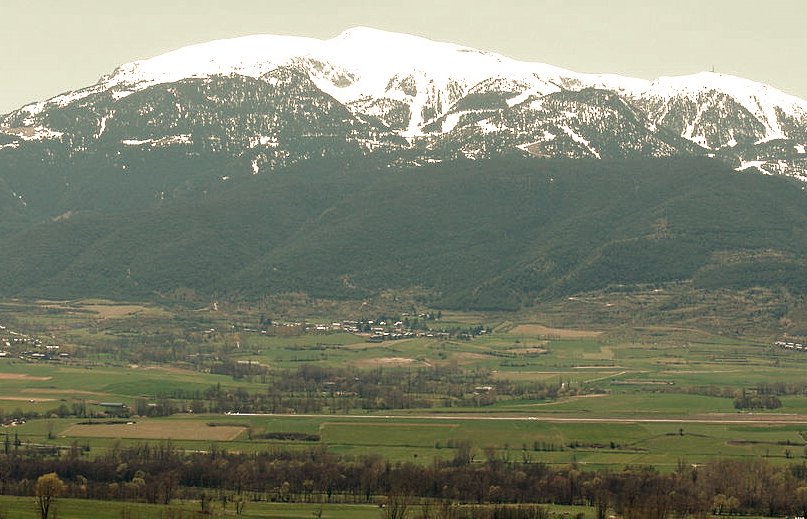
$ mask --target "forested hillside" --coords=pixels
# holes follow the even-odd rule
[[[705,159],[667,159],[619,161],[586,161],[504,158],[493,160],[456,162],[398,169],[316,160],[231,185],[225,183],[185,202],[152,205],[137,211],[89,210],[7,232],[0,254],[0,293],[6,296],[153,298],[182,292],[207,297],[258,299],[269,293],[298,292],[325,298],[362,298],[386,289],[418,289],[430,295],[431,303],[449,308],[513,309],[536,300],[614,286],[692,280],[700,287],[784,286],[797,293],[807,290],[804,255],[807,250],[807,208],[804,191],[792,180],[737,173],[721,163]]]

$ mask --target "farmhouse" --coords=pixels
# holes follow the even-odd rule
[[[105,413],[109,416],[124,416],[129,414],[128,408],[125,403],[115,402],[101,402],[96,404],[103,408]]]

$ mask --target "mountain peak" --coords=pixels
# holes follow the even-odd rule
[[[345,30],[333,39],[352,40],[383,40],[398,39],[413,40],[418,39],[427,41],[431,40],[410,34],[384,30],[366,26],[355,26]]]
[[[807,102],[756,82],[726,74],[710,72],[648,80],[605,74],[582,74],[549,65],[519,61],[494,53],[411,35],[357,25],[328,40],[291,36],[255,35],[191,45],[155,57],[124,64],[92,86],[28,106],[0,120],[0,131],[12,137],[0,143],[0,150],[12,150],[24,140],[74,140],[90,146],[118,120],[119,102],[133,93],[162,84],[169,98],[177,92],[174,84],[189,79],[200,90],[213,83],[249,84],[250,92],[272,90],[289,70],[309,84],[297,92],[313,92],[317,102],[305,113],[305,99],[287,100],[303,118],[339,107],[340,113],[335,117],[347,127],[372,126],[370,134],[351,133],[347,140],[367,150],[378,149],[380,142],[404,142],[403,146],[422,147],[426,156],[436,149],[445,157],[481,157],[519,149],[543,157],[623,157],[642,153],[654,156],[720,151],[732,165],[769,158],[767,172],[802,176],[807,169]],[[124,135],[117,142],[186,143],[193,131],[181,99],[174,99],[166,104],[175,122],[161,134],[153,129],[159,119],[138,122],[135,134]],[[78,137],[62,117],[50,118],[47,113],[95,96],[104,103],[87,116],[93,133]],[[237,136],[250,149],[277,145],[279,120],[269,118],[256,130],[261,134]],[[233,92],[219,91],[213,98],[202,95],[213,103],[230,99],[238,113],[249,110]],[[249,98],[273,111],[278,100]],[[305,130],[303,141],[332,134],[333,127],[316,135]],[[265,107],[262,113],[249,113],[250,124],[268,113]],[[199,114],[194,123],[211,120]],[[216,108],[193,106],[203,111]],[[259,160],[271,162],[269,154]]]
[[[320,40],[290,36],[262,35],[253,35],[235,38],[219,40],[187,46],[155,57],[122,65],[111,74],[101,80],[108,85],[134,85],[146,83],[150,84],[176,81],[185,78],[236,74],[253,77],[258,77],[293,57],[310,52],[315,47],[321,44]]]
[[[355,42],[361,44],[373,44],[380,45],[388,50],[396,50],[395,46],[438,48],[449,50],[471,51],[486,54],[488,53],[453,43],[437,41],[421,36],[398,32],[390,31],[364,26],[356,26],[347,29],[331,40],[326,40],[326,42]],[[366,47],[365,51],[373,50]]]
[[[694,95],[710,91],[720,91],[738,96],[755,97],[761,102],[765,101],[788,107],[798,106],[807,109],[807,101],[781,91],[769,85],[744,78],[724,73],[703,71],[696,74],[676,76],[662,76],[650,83],[649,88],[656,91],[659,95],[673,93],[679,94],[683,93]]]
[[[713,72],[701,72],[696,74],[670,77],[661,77],[651,82],[638,97],[660,99],[667,103],[675,99],[684,100],[694,105],[705,107],[722,104],[721,99],[729,99],[741,106],[762,125],[764,134],[758,135],[758,141],[763,142],[788,138],[789,133],[783,125],[783,118],[798,121],[807,119],[807,101],[785,93],[768,85],[728,74]]]

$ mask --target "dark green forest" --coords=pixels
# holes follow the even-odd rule
[[[232,182],[217,182],[192,195],[113,208],[89,201],[105,199],[86,186],[72,195],[82,208],[60,218],[30,210],[4,219],[5,236],[0,251],[0,295],[63,298],[98,296],[122,299],[172,298],[178,293],[254,301],[272,293],[302,292],[317,298],[360,299],[387,290],[416,290],[427,295],[429,304],[446,308],[510,310],[575,292],[691,280],[697,288],[784,287],[796,294],[807,291],[807,195],[797,181],[736,172],[714,160],[693,158],[611,161],[534,160],[512,157],[481,161],[462,161],[413,167],[385,168],[322,159]],[[105,190],[121,189],[120,198],[134,181],[130,174],[117,184],[111,180],[98,184]],[[216,167],[190,161],[184,167]]]

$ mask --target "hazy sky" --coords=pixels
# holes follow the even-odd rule
[[[412,34],[498,52],[520,60],[548,63],[581,72],[609,72],[650,79],[663,75],[687,74],[712,69],[764,82],[807,99],[807,0],[303,0],[0,0],[0,85],[0,113],[6,113],[27,103],[95,83],[102,74],[109,73],[119,64],[150,57],[190,44],[257,33],[297,35],[327,39],[350,27],[361,25]]]

